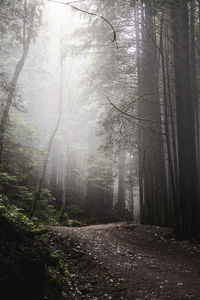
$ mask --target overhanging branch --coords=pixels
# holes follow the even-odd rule
[[[124,111],[119,108],[114,104],[112,103],[108,97],[106,97],[106,98],[111,105],[117,110],[123,114],[127,116],[137,120],[140,121],[153,123],[160,124],[165,124],[162,122],[153,120],[140,118],[136,116],[130,114]]]
[[[89,15],[94,16],[101,19],[107,23],[111,28],[113,33],[113,38],[114,39],[111,41],[116,43],[116,47],[117,47],[117,43],[116,32],[112,24],[104,17],[95,13],[89,12],[80,8],[76,7],[77,6],[72,5],[73,3],[82,2],[85,0],[81,1],[77,1],[65,2],[67,3],[54,0],[47,0],[47,1],[56,3],[66,5],[76,10]]]

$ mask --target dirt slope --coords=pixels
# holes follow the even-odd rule
[[[52,244],[65,252],[68,266],[71,275],[68,286],[64,287],[63,298],[70,299],[164,299],[200,299],[200,245],[186,241],[181,242],[171,237],[169,229],[163,229],[159,227],[151,226],[128,226],[122,223],[117,224],[97,225],[80,228],[58,227],[53,227],[54,237],[51,241]]]

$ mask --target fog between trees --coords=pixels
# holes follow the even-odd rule
[[[68,218],[93,223],[135,219],[148,224],[173,227],[181,237],[195,237],[199,235],[199,214],[200,210],[199,189],[199,64],[200,1],[111,1],[81,1],[72,5],[95,15],[90,15],[60,3],[54,3],[50,1],[1,1],[0,37],[2,46],[0,59],[1,69],[1,119],[0,128],[1,166],[0,191],[2,199],[24,209],[26,214],[44,222],[54,222],[58,220],[66,224]]]

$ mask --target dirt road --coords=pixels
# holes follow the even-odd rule
[[[53,227],[54,236],[50,242],[65,253],[67,264],[70,274],[69,283],[64,288],[63,297],[67,299],[142,299],[200,299],[200,245],[186,241],[178,241],[170,235],[170,230],[152,226],[128,225],[121,223],[116,224],[98,225],[79,228],[59,227]]]

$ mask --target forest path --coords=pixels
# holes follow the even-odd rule
[[[58,248],[65,252],[67,261],[68,268],[71,274],[69,285],[65,289],[68,299],[142,299],[200,299],[200,245],[192,243],[188,241],[179,241],[170,237],[170,230],[154,226],[128,225],[124,223],[116,224],[96,225],[79,228],[65,227],[53,227],[54,237],[52,243],[56,243]]]

